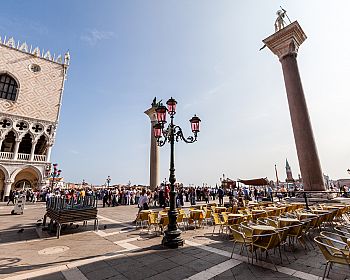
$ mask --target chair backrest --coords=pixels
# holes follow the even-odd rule
[[[148,216],[148,222],[151,224],[157,224],[158,222],[158,213],[150,213]]]
[[[212,212],[212,210],[207,209],[207,211],[205,213],[205,219],[207,219],[211,218]]]
[[[239,224],[241,225],[241,230],[245,235],[247,237],[252,237],[253,233],[253,229],[248,226],[244,223]]]
[[[276,231],[278,232],[280,239],[281,242],[285,242],[288,236],[289,231],[289,227],[285,227],[281,228],[278,228]]]
[[[333,262],[341,264],[345,264],[350,265],[350,256],[346,255],[342,250],[334,246],[330,240],[321,236],[318,236],[314,238],[314,240],[320,249],[322,253],[327,261]]]
[[[168,225],[169,223],[169,217],[167,216],[163,216],[161,219],[161,224],[163,227]]]
[[[226,212],[222,212],[221,214],[223,222],[226,223],[228,223],[228,216]]]
[[[182,223],[183,222],[184,214],[183,213],[179,213],[177,216],[177,223]]]
[[[212,213],[213,220],[215,225],[219,225],[222,224],[220,217],[218,213]]]
[[[278,222],[270,218],[269,218],[265,219],[265,220],[268,226],[269,225],[277,228],[278,226]]]
[[[238,230],[232,227],[230,227],[232,235],[232,237],[233,237],[235,241],[239,242],[244,243],[246,242],[246,238],[244,232]]]
[[[337,233],[347,237],[348,238],[350,238],[350,228],[349,228],[342,226],[335,226],[334,228]]]
[[[149,220],[148,219],[148,217],[150,213],[146,212],[140,212],[139,215],[139,219],[143,221]]]
[[[344,247],[347,246],[347,237],[344,236],[333,232],[322,231],[321,233],[320,231],[320,235],[325,238],[331,239],[332,241],[344,243],[343,244]]]
[[[298,237],[302,235],[303,225],[302,223],[298,223],[300,224],[296,224],[289,226],[288,225],[289,230],[288,235],[289,235],[293,236]]]
[[[252,238],[253,245],[264,248],[264,249],[268,250],[274,248],[280,244],[280,237],[278,232],[274,232],[272,233],[253,235]]]

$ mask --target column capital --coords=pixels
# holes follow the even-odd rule
[[[157,121],[156,114],[156,107],[152,107],[150,108],[144,112],[147,116],[148,114],[149,119],[150,117],[151,122]]]
[[[274,54],[278,56],[280,60],[284,57],[288,55],[296,55],[298,51],[299,46],[305,41],[307,37],[297,21],[294,22],[270,36],[263,40],[263,42]]]

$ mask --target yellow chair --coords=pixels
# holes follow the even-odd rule
[[[330,240],[338,242],[339,244],[343,243],[344,248],[347,247],[347,239],[349,238],[343,235],[332,232],[322,231],[320,234],[322,237],[330,239]],[[347,250],[349,252],[350,252],[348,248]]]
[[[148,220],[148,218],[149,212],[139,212],[136,219],[136,228],[139,223],[139,226],[143,229],[145,223],[147,226]]]
[[[280,242],[280,237],[278,232],[272,232],[274,233],[261,234],[252,236],[252,243],[253,251],[255,251],[256,259],[257,261],[257,252],[258,248],[261,252],[266,252],[266,256],[268,256],[268,251],[272,249],[279,248]],[[270,258],[276,270],[277,272],[278,270],[272,258]],[[282,262],[281,251],[280,253],[281,262]]]
[[[350,258],[349,253],[347,254],[341,249],[336,247],[334,243],[337,243],[321,236],[316,236],[314,240],[320,249],[327,262],[326,263],[325,272],[324,270],[323,279],[328,276],[330,271],[333,263],[347,265],[348,265],[350,269]],[[328,273],[327,271],[328,268]]]
[[[250,262],[249,259],[249,252],[247,247],[250,247],[251,254],[253,252],[253,248],[252,245],[253,245],[251,237],[247,237],[244,232],[241,231],[231,226],[230,225],[230,230],[232,234],[233,240],[233,247],[232,249],[231,258],[233,257],[234,249],[236,244],[239,243],[241,244],[240,254],[242,254],[243,250],[243,248],[245,248],[247,252],[248,263]],[[253,256],[252,254],[252,258],[253,260]]]
[[[184,213],[178,213],[177,218],[177,223],[178,225],[182,225],[183,229],[186,230],[186,223],[184,217]]]
[[[294,247],[297,241],[302,245],[305,250],[307,249],[305,240],[303,236],[303,224],[301,223],[298,224],[295,224],[288,227],[289,229],[288,235],[289,239],[289,241],[292,245],[294,249]]]
[[[161,230],[161,233],[163,233],[166,226],[167,227],[169,223],[169,217],[167,216],[161,216],[159,223],[159,226]]]
[[[207,226],[209,221],[212,223],[210,224],[213,224],[212,215],[212,210],[207,209],[204,216],[204,222]]]
[[[212,216],[213,218],[213,222],[214,226],[212,235],[213,235],[216,227],[217,226],[221,227],[219,229],[219,235],[221,230],[222,232],[223,228],[224,224],[225,224],[220,218],[219,214],[217,213],[213,213]]]
[[[159,213],[150,213],[148,216],[148,231],[150,231],[152,225],[153,227],[154,225],[154,228],[157,236],[157,229],[159,225],[158,214]]]

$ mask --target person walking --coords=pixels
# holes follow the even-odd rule
[[[10,202],[12,202],[14,206],[15,202],[14,203],[15,198],[15,192],[14,190],[10,191],[9,198],[9,199],[7,203],[8,206]]]
[[[218,190],[219,205],[222,206],[223,204],[224,191],[221,186]]]

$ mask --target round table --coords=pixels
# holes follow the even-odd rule
[[[323,214],[328,213],[331,211],[325,210],[320,210],[316,209],[318,210],[312,210],[313,213],[318,214]]]
[[[275,231],[276,228],[272,226],[262,225],[254,225],[249,227],[253,229],[253,235],[255,234],[259,235],[260,234],[270,233]]]
[[[279,218],[278,220],[279,224],[279,227],[284,227],[289,226],[294,224],[299,223],[299,220],[295,218]]]
[[[219,213],[224,212],[226,211],[226,207],[216,207],[215,209],[215,213]]]
[[[298,213],[299,219],[301,220],[310,218],[317,217],[317,215],[313,213]]]
[[[254,209],[250,211],[254,214],[267,212],[264,210],[258,209]]]

